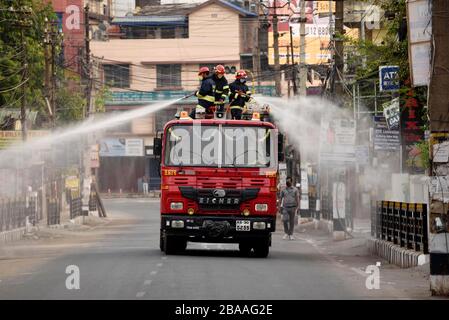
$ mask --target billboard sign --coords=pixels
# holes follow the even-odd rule
[[[324,163],[329,162],[331,163],[336,162],[344,163],[356,161],[355,152],[356,130],[355,121],[346,119],[334,119],[329,121],[322,121],[321,125],[320,144],[320,161]]]
[[[144,146],[143,139],[139,138],[106,138],[101,140],[100,144],[100,148],[99,155],[102,157],[116,157],[139,156],[144,156]]]
[[[398,129],[392,129],[388,128],[387,122],[384,116],[374,116],[374,150],[379,151],[377,150],[386,151],[395,151],[399,150],[400,144],[400,133]]]
[[[383,104],[383,113],[387,123],[388,128],[391,129],[395,129],[399,128],[400,120],[400,115],[399,98],[395,98],[390,102]]]
[[[412,86],[424,86],[429,84],[430,78],[431,41],[432,29],[431,14],[432,16],[431,8],[429,0],[412,0],[407,2],[407,20],[408,26],[410,75],[411,73]]]
[[[398,78],[399,67],[397,66],[380,66],[379,69],[379,83],[380,91],[395,91],[399,90],[400,85],[399,84],[399,76]]]

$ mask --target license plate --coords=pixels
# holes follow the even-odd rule
[[[236,231],[250,231],[250,221],[248,220],[237,220],[236,223]]]

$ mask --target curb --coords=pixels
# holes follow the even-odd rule
[[[402,268],[409,268],[423,265],[429,263],[429,255],[402,248],[399,246],[387,241],[372,238],[367,240],[366,244],[371,254],[376,255],[385,259],[390,263],[394,264]]]
[[[100,194],[101,198],[104,199],[118,199],[129,198],[148,199],[158,199],[161,197],[161,193],[159,192],[157,192],[153,193],[151,192],[146,196],[142,194],[128,194],[124,193],[120,194],[112,194],[104,193]]]

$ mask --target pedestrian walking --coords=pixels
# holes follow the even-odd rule
[[[293,240],[295,239],[293,235],[295,222],[295,218],[298,208],[300,201],[299,196],[299,192],[297,188],[292,186],[292,182],[291,178],[287,178],[286,183],[286,187],[281,193],[281,211],[285,234],[283,238],[284,240],[288,239]]]
[[[149,179],[148,178],[145,174],[142,178],[143,194],[146,195],[148,194]]]

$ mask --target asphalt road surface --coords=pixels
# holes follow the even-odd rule
[[[282,239],[282,229],[273,234],[273,243],[268,258],[239,257],[237,245],[189,243],[185,254],[167,256],[159,250],[159,203],[157,199],[105,199],[109,220],[108,224],[75,231],[62,231],[46,238],[19,241],[0,248],[0,299],[275,299],[365,299],[422,298],[428,297],[428,280],[420,274],[406,271],[390,266],[381,269],[380,289],[369,290],[365,285],[367,275],[363,272],[367,266],[376,262],[378,258],[353,253],[354,248],[326,246],[325,236],[305,233],[299,233],[296,240],[288,241]],[[67,290],[66,281],[70,274],[66,273],[68,266],[76,266],[79,270],[80,289]]]

